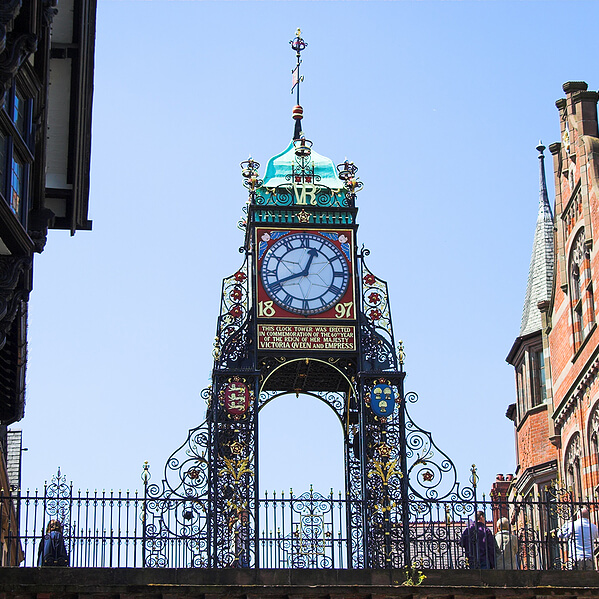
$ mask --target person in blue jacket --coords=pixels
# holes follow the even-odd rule
[[[46,533],[41,539],[38,550],[38,566],[69,566],[69,560],[64,541],[61,523],[57,520],[51,520],[47,527]]]

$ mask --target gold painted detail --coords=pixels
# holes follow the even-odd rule
[[[390,479],[395,476],[403,479],[403,474],[398,466],[398,459],[390,460],[385,460],[382,461],[376,460],[373,461],[373,470],[368,475],[370,479],[373,476],[379,476],[384,486],[387,486]]]
[[[245,474],[253,475],[253,471],[249,466],[249,458],[238,458],[230,459],[225,456],[222,456],[226,467],[219,469],[219,475],[230,475],[233,479],[235,483],[239,483],[241,477]]]
[[[399,365],[403,365],[405,361],[405,354],[403,342],[401,339],[398,343],[398,355]]]
[[[297,218],[300,223],[309,223],[312,217],[312,214],[307,212],[302,207],[302,210],[298,213],[297,214]]]

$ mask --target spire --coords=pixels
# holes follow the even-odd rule
[[[545,148],[540,141],[536,148],[539,153],[539,166],[540,188],[539,209],[535,232],[526,293],[521,324],[520,337],[541,330],[542,325],[540,312],[538,308],[538,303],[550,299],[552,290],[554,271],[554,224],[552,212],[547,192],[544,162],[544,152]]]
[[[296,32],[296,37],[292,40],[290,40],[291,47],[296,53],[297,64],[295,68],[292,72],[292,83],[291,94],[296,88],[296,105],[293,109],[292,115],[295,122],[293,139],[300,139],[302,131],[301,122],[303,115],[303,109],[300,104],[300,84],[303,80],[303,76],[300,76],[301,52],[306,48],[307,44],[301,37],[301,30],[298,28]]]

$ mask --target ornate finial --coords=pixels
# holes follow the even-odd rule
[[[536,147],[536,149],[539,153],[538,157],[539,161],[539,178],[540,198],[540,202],[542,206],[546,206],[548,212],[551,216],[551,207],[549,201],[547,189],[545,170],[544,163],[544,154],[545,146],[543,145],[541,140],[539,140],[539,143]]]
[[[479,478],[477,474],[477,468],[475,464],[472,464],[471,469],[471,474],[470,481],[472,484],[474,488],[476,488],[478,483]]]
[[[405,361],[405,355],[403,342],[401,339],[398,343],[398,357],[399,363],[402,367],[403,366]]]
[[[340,179],[344,182],[344,186],[346,190],[346,198],[351,202],[355,201],[357,192],[358,192],[363,188],[363,184],[356,175],[358,168],[354,163],[347,160],[337,165],[338,175]]]
[[[143,468],[141,478],[144,484],[147,484],[151,477],[150,470],[149,462],[145,461],[143,465]]]
[[[292,72],[292,83],[291,94],[296,88],[296,105],[293,110],[293,118],[295,122],[293,140],[301,138],[301,122],[303,115],[303,109],[300,104],[300,95],[299,97],[300,84],[303,80],[303,76],[300,76],[301,52],[306,48],[307,44],[301,37],[301,30],[298,28],[296,32],[296,37],[289,42],[292,48],[296,53],[297,63]]]
[[[541,154],[543,154],[544,150],[546,149],[541,140],[539,140],[539,142],[537,146],[536,145],[536,150]]]
[[[307,139],[303,136],[298,139],[294,139],[293,142],[294,147],[296,156],[303,158],[307,158],[310,156],[313,143],[312,141]]]
[[[290,44],[293,50],[295,50],[299,60],[300,53],[306,48],[307,44],[301,37],[301,30],[299,27],[296,31],[296,37],[292,40],[290,40]]]
[[[250,203],[254,201],[256,193],[256,189],[262,185],[263,181],[258,175],[258,171],[260,164],[249,156],[248,160],[239,163],[242,170],[242,176],[244,179],[243,184],[249,191],[249,197]]]

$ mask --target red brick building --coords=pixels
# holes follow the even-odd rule
[[[538,145],[540,168],[540,203],[520,333],[506,360],[515,367],[518,400],[508,408],[507,416],[514,421],[516,429],[517,469],[512,489],[524,495],[534,494],[542,498],[549,481],[556,481],[560,487],[571,490],[575,501],[591,500],[599,483],[598,453],[599,449],[599,338],[594,291],[599,288],[599,143],[597,113],[598,92],[589,91],[585,82],[567,82],[563,87],[566,97],[557,101],[561,131],[561,142],[551,144],[556,194],[553,212],[548,199],[545,181],[543,146]]]

